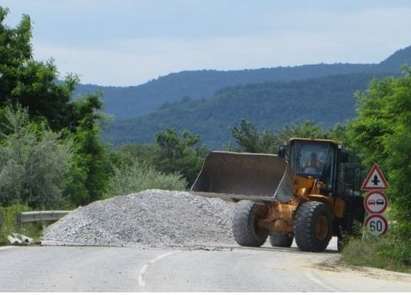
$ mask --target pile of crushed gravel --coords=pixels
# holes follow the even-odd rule
[[[217,199],[200,197],[184,192],[153,190],[148,190],[139,193],[115,197],[107,200],[95,202],[87,206],[77,209],[46,229],[43,238],[43,244],[110,246],[140,246],[147,247],[192,246],[232,245],[234,240],[231,231],[231,222],[234,204]]]

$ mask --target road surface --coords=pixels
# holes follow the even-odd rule
[[[289,249],[265,247],[257,249],[235,247],[202,249],[151,249],[92,247],[2,247],[0,251],[0,291],[411,291],[411,276],[376,270],[353,270],[335,266],[331,261],[338,259],[338,255],[334,250],[323,253],[303,253],[294,248]]]

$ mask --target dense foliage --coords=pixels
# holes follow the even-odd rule
[[[22,106],[28,112],[31,121],[59,133],[52,136],[54,140],[62,138],[73,140],[74,144],[73,148],[74,158],[77,163],[77,176],[73,178],[72,184],[64,189],[66,194],[70,195],[75,205],[83,204],[99,198],[104,192],[107,185],[107,168],[104,163],[106,156],[99,139],[98,122],[100,118],[98,111],[102,106],[98,95],[88,95],[73,101],[72,96],[79,79],[69,74],[64,81],[58,81],[58,72],[52,61],[43,63],[34,60],[31,45],[31,22],[29,16],[24,16],[19,24],[14,28],[7,26],[5,21],[8,11],[0,6],[0,107],[11,107],[18,108]],[[22,137],[28,146],[30,141],[29,137],[35,137],[34,130],[32,135],[26,134]],[[31,203],[36,207],[41,203]],[[4,172],[5,166],[0,168]],[[13,199],[13,194],[8,197]],[[46,134],[52,134],[47,130]],[[48,173],[53,174],[53,170]]]
[[[379,81],[374,81],[368,90],[359,94],[358,117],[349,124],[348,132],[349,140],[353,149],[357,151],[364,164],[368,166],[375,162],[379,163],[387,175],[391,184],[388,192],[390,197],[391,203],[396,215],[402,226],[401,230],[411,238],[411,196],[411,184],[409,180],[411,176],[411,134],[411,70],[409,67],[401,78],[389,78]]]
[[[131,144],[122,146],[115,151],[112,156],[112,162],[119,167],[123,167],[126,165],[130,165],[135,162],[138,162],[137,167],[146,166],[152,167],[163,174],[180,175],[187,186],[191,185],[199,172],[207,151],[202,145],[199,137],[187,131],[180,133],[173,129],[167,129],[157,134],[155,143],[151,144]]]
[[[286,126],[275,132],[273,132],[266,130],[258,131],[256,127],[250,122],[242,120],[239,126],[234,127],[232,130],[232,135],[236,143],[234,149],[241,152],[262,153],[276,153],[281,145],[286,144],[289,139],[293,137],[308,138],[327,138],[331,137],[335,138],[337,136],[333,136],[332,131],[326,131],[313,122],[304,122],[297,124]]]
[[[387,194],[391,204],[388,212],[390,227],[388,234],[377,239],[365,235],[362,240],[352,240],[343,250],[343,260],[351,264],[371,266],[411,272],[411,184],[409,180],[411,175],[411,68],[406,68],[403,77],[389,78],[373,82],[367,91],[359,93],[357,116],[347,127],[346,132],[347,141],[361,159],[365,167],[369,167],[376,162],[381,166],[387,177],[390,184]]]
[[[54,130],[59,130],[69,127],[71,130],[77,127],[83,118],[79,112],[77,105],[70,100],[78,81],[76,77],[70,75],[63,81],[57,81],[58,72],[54,64],[50,61],[45,63],[34,60],[32,56],[31,37],[31,22],[29,16],[24,16],[19,24],[14,28],[8,27],[5,23],[5,19],[8,13],[7,9],[0,7],[0,106],[11,105],[20,105],[27,108],[32,118],[36,120],[45,118],[49,126]],[[88,111],[93,111],[99,107],[95,102],[95,97],[91,96],[87,96],[82,99],[94,102],[93,108]]]
[[[179,173],[184,176],[189,185],[193,183],[202,165],[206,152],[206,150],[201,146],[199,137],[186,131],[179,135],[175,130],[167,129],[156,135],[156,143],[158,146],[158,152],[155,157],[155,166],[161,171],[165,173]]]
[[[111,160],[116,158],[105,144],[101,142],[99,125],[102,119],[101,109],[102,103],[98,94],[90,94],[75,98],[74,91],[78,82],[77,76],[69,75],[62,81],[58,79],[58,71],[52,61],[40,62],[33,58],[31,42],[32,32],[30,17],[24,15],[17,27],[9,27],[5,22],[8,10],[0,7],[0,205],[6,206],[21,203],[34,209],[58,209],[87,204],[108,195],[108,188],[114,193],[113,184],[119,175],[136,175],[137,170],[147,169],[152,174],[143,174],[147,177],[157,175],[158,181],[146,182],[145,188],[160,185],[162,177],[170,182],[175,179],[180,184],[185,182],[174,175],[170,177],[147,166],[140,168],[122,166]],[[191,156],[190,149],[183,149],[183,155]],[[128,158],[133,162],[139,160],[135,158]],[[165,156],[158,159],[165,162]],[[131,182],[131,176],[127,179]]]
[[[71,143],[58,140],[60,135],[49,130],[42,124],[38,124],[30,122],[27,113],[20,109],[14,111],[8,106],[3,112],[3,122],[0,131],[0,204],[7,205],[20,202],[34,207],[47,208],[62,206],[64,204],[63,193],[66,178],[68,174],[73,156]]]

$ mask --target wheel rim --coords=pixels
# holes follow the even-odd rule
[[[328,235],[329,228],[328,223],[327,217],[323,215],[319,217],[316,223],[315,230],[315,237],[319,240],[325,240]]]
[[[257,208],[253,219],[254,231],[258,236],[265,236],[263,235],[267,234],[267,230],[259,226],[258,222],[263,216],[264,218],[264,213],[265,213],[263,209],[261,208]]]

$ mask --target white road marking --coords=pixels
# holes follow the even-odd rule
[[[141,269],[139,273],[138,279],[138,283],[140,287],[145,287],[145,284],[144,275],[147,270],[148,266],[148,264],[145,264]]]
[[[328,285],[315,276],[312,272],[304,272],[304,273],[307,278],[315,283],[328,291],[336,292],[336,291],[338,292],[339,290],[333,287]]]
[[[2,246],[4,247],[0,247],[0,251],[3,250],[5,250],[15,248],[14,246]]]
[[[146,286],[146,283],[144,278],[145,274],[150,266],[155,263],[159,261],[164,258],[179,252],[181,251],[171,251],[166,253],[165,253],[158,256],[151,260],[145,264],[143,266],[140,270],[139,272],[138,279],[138,285],[143,288]]]

